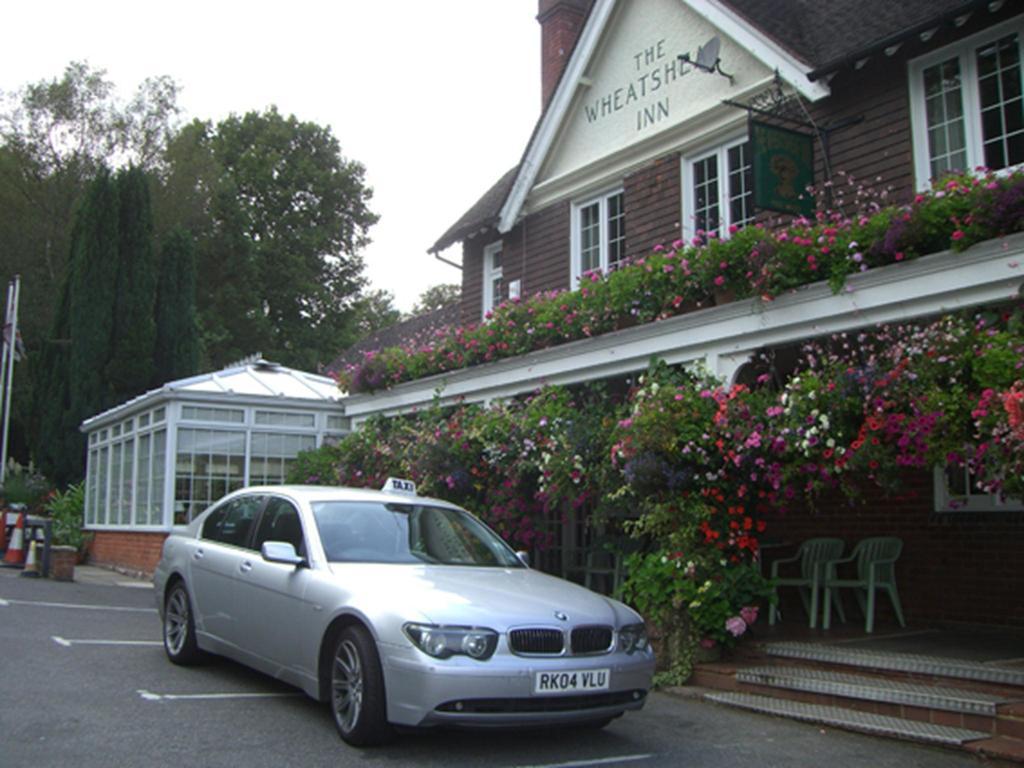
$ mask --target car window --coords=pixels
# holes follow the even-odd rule
[[[233,499],[211,514],[203,527],[203,538],[222,543],[240,547],[248,547],[252,526],[257,514],[265,499],[263,495],[247,495]]]
[[[327,558],[331,562],[375,562],[506,567],[524,567],[511,548],[487,527],[462,510],[424,505],[341,501],[313,503],[314,517]]]
[[[256,534],[255,547],[258,551],[264,542],[269,541],[286,542],[292,544],[298,555],[305,557],[305,549],[301,522],[298,510],[287,500],[275,497],[271,497],[261,517]]]

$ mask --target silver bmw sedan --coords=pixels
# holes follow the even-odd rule
[[[499,536],[465,510],[444,501],[418,496],[409,481],[389,479],[384,491],[312,486],[251,487],[232,493],[167,538],[154,578],[166,653],[173,664],[198,663],[206,653],[221,654],[298,687],[320,701],[329,702],[340,737],[354,746],[386,741],[393,726],[528,726],[569,723],[600,727],[622,713],[643,707],[655,665],[641,617],[622,603],[531,569]]]

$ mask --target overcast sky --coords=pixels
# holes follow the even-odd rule
[[[536,0],[248,0],[181,0],[175,3],[42,0],[7,4],[3,14],[4,35],[0,50],[0,91],[11,92],[30,82],[59,77],[70,60],[86,60],[95,69],[104,69],[125,98],[148,76],[169,75],[180,84],[184,118],[213,119],[276,105],[283,114],[331,126],[346,157],[363,162],[374,193],[372,207],[382,219],[371,231],[373,243],[364,251],[372,286],[393,291],[399,309],[409,310],[424,288],[436,283],[461,281],[458,271],[435,260],[426,249],[520,157],[540,110],[539,39]],[[458,261],[462,252],[455,246],[444,255]]]

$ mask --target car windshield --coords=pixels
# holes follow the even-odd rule
[[[312,509],[327,559],[331,562],[422,563],[449,565],[497,567],[523,567],[522,563],[509,546],[488,528],[465,511],[429,505],[368,502],[328,501],[312,503]]]

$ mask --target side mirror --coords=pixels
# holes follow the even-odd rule
[[[307,565],[306,560],[298,555],[293,545],[287,542],[273,541],[265,541],[261,547],[261,555],[263,559],[269,562],[281,563],[298,567]]]
[[[521,562],[522,562],[524,566],[528,567],[530,566],[529,557],[529,552],[523,550],[519,550],[521,551],[516,551],[516,555]]]

